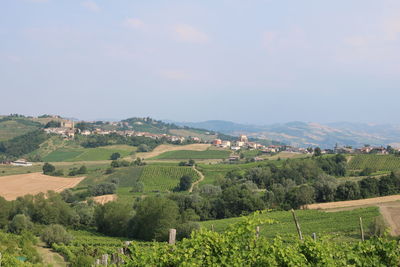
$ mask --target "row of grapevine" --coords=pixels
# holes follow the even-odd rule
[[[179,180],[182,176],[187,175],[192,177],[196,180],[199,178],[197,173],[190,167],[165,166],[155,166],[149,165],[144,168],[140,177],[140,181],[143,182],[145,192],[161,191],[162,192],[171,191],[179,182]]]
[[[361,170],[365,168],[371,168],[376,171],[393,171],[399,169],[400,169],[400,157],[399,157],[392,155],[358,155],[351,157],[351,158],[349,162],[348,167],[350,170]]]

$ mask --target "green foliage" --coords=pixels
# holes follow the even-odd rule
[[[67,244],[71,241],[73,237],[67,232],[63,226],[55,224],[53,224],[46,227],[41,235],[41,238],[50,248],[54,243],[59,244]]]
[[[29,153],[39,148],[39,145],[49,138],[45,132],[41,130],[37,130],[18,136],[10,140],[6,141],[0,142],[0,154],[4,154],[8,157],[18,157]]]
[[[52,120],[47,123],[46,124],[44,127],[45,128],[56,128],[61,127],[61,123],[60,121],[56,121]]]
[[[138,147],[137,151],[140,152],[149,152],[150,150],[149,146],[145,144],[140,144]]]
[[[99,232],[105,234],[113,236],[124,236],[127,234],[127,230],[129,221],[132,217],[133,208],[128,205],[116,202],[109,202],[105,204],[98,206],[95,211],[95,223]]]
[[[228,158],[231,152],[226,150],[207,150],[203,151],[183,150],[178,150],[174,151],[171,151],[165,152],[157,156],[152,158],[153,159],[164,159],[174,160],[193,159],[221,159]]]
[[[117,188],[116,184],[112,183],[102,183],[100,184],[89,186],[88,190],[90,195],[93,196],[99,196],[109,194],[114,194]]]
[[[296,210],[296,215],[299,221],[304,236],[310,236],[315,232],[318,236],[323,235],[330,235],[333,240],[338,240],[338,242],[359,240],[359,217],[363,217],[363,222],[365,226],[370,225],[376,217],[380,215],[378,207],[370,207],[351,210],[332,212],[328,212],[316,210]],[[296,228],[295,228],[292,215],[290,211],[274,211],[259,215],[263,219],[271,219],[279,223],[269,225],[268,228],[262,227],[260,234],[268,239],[272,239],[278,236],[286,238],[297,235]],[[204,221],[200,222],[201,226],[208,229],[214,228],[218,232],[224,232],[231,225],[236,223],[242,219],[239,218],[230,218],[226,219]]]
[[[50,174],[54,172],[55,171],[55,167],[51,164],[46,162],[43,166],[42,169],[44,174]]]
[[[186,175],[185,175],[181,177],[178,185],[176,189],[178,189],[175,191],[185,191],[189,190],[193,182],[193,177]]]
[[[177,222],[179,215],[178,207],[175,202],[169,199],[164,198],[160,197],[148,197],[139,203],[136,209],[136,214],[133,220],[133,224],[131,232],[131,236],[135,237],[139,239],[149,241],[153,240],[162,241],[166,241],[168,238],[168,233],[169,229],[177,226]]]
[[[171,191],[175,188],[179,181],[182,176],[188,176],[193,177],[196,181],[198,178],[198,174],[190,167],[166,166],[159,166],[149,165],[145,166],[140,177],[140,181],[144,183],[144,191],[147,192],[159,191],[163,192],[167,191]]]
[[[35,248],[37,241],[36,237],[30,232],[23,232],[19,235],[14,234],[6,233],[0,231],[0,253],[2,253],[2,257],[0,260],[1,266],[11,267],[20,266],[33,266],[33,264],[39,264],[42,260]],[[18,260],[17,257],[24,258],[25,262]]]
[[[134,242],[129,248],[131,254],[125,257],[126,265],[133,266],[399,266],[400,250],[397,241],[390,241],[386,239],[376,238],[364,242],[339,244],[331,242],[323,238],[315,241],[308,237],[303,241],[291,238],[284,241],[280,238],[276,238],[271,242],[263,237],[256,237],[256,226],[270,224],[272,220],[261,220],[256,217],[251,217],[235,224],[222,234],[206,230],[202,230],[193,233],[190,239],[184,239],[172,248],[166,244],[155,243],[144,248]]]
[[[121,154],[117,152],[114,152],[112,155],[111,153],[110,160],[116,160],[120,158],[121,156]]]
[[[352,156],[349,162],[348,167],[349,170],[362,170],[366,168],[370,168],[377,171],[392,171],[400,169],[400,157],[393,155],[377,155],[369,154],[367,155],[360,155]]]
[[[16,234],[21,234],[23,230],[24,231],[29,230],[31,229],[33,225],[29,217],[28,217],[23,214],[16,214],[10,223],[8,229],[9,227],[9,231]]]

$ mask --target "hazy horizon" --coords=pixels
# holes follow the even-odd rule
[[[324,2],[314,1],[307,2],[258,0],[254,1],[225,0],[217,1],[159,1],[155,2],[84,0],[79,1],[31,0],[18,0],[0,2],[0,87],[1,97],[0,114],[16,113],[29,115],[54,114],[88,120],[103,118],[151,117],[162,120],[194,122],[213,120],[221,120],[260,125],[298,121],[325,123],[338,122],[386,123],[400,124],[398,99],[400,99],[400,1],[388,0],[378,1],[366,0]]]

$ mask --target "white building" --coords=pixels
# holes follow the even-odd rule
[[[32,163],[30,162],[28,162],[24,159],[21,159],[11,162],[11,165],[16,166],[23,166],[25,167],[32,166]]]

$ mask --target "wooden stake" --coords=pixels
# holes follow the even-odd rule
[[[302,234],[301,230],[300,225],[298,222],[297,218],[293,209],[291,210],[295,224],[300,240],[303,240]]]
[[[256,229],[256,237],[258,240],[260,233],[260,226],[257,226]]]
[[[312,236],[313,240],[316,241],[317,239],[316,233],[313,233]]]
[[[363,227],[362,219],[360,216],[359,221],[360,226],[361,240],[364,241],[365,240],[364,236],[364,232]]]
[[[211,227],[211,231],[214,231],[214,225],[212,223]]]
[[[169,244],[174,245],[176,241],[176,229],[170,229],[169,232]]]

